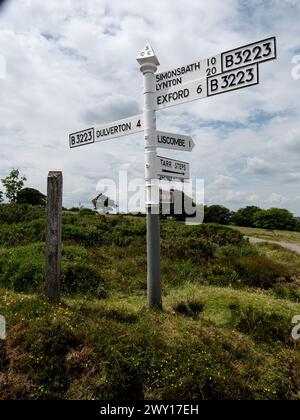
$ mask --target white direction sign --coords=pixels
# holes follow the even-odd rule
[[[190,177],[190,167],[189,163],[176,160],[165,157],[159,156],[157,156],[157,173],[158,177],[169,178],[182,179],[182,180],[191,178]]]
[[[207,79],[197,80],[186,84],[182,86],[178,86],[162,92],[156,92],[155,97],[155,110],[158,110],[177,105],[189,102],[200,99],[203,99],[207,97]]]
[[[192,137],[185,135],[181,135],[170,133],[159,131],[157,131],[157,134],[156,139],[157,137],[156,147],[176,150],[185,151],[191,152],[193,149],[195,145],[194,141],[193,141]]]
[[[223,73],[223,72],[256,63],[260,63],[276,59],[276,38],[274,37],[260,41],[241,47],[216,55],[207,59],[200,60],[188,65],[179,67],[160,73],[156,74],[156,91],[159,92],[167,90],[171,88],[183,86],[186,83]]]
[[[144,130],[143,115],[138,115],[117,121],[107,124],[80,131],[69,135],[70,148],[73,148],[97,142],[100,142],[115,138],[137,133]]]
[[[196,100],[201,99],[235,90],[259,84],[259,69],[258,64],[253,64],[245,67],[236,69],[203,79],[187,83],[181,87],[174,88],[163,92],[157,92],[155,98],[155,109],[158,110]]]

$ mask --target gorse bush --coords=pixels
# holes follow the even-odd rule
[[[200,314],[204,311],[204,304],[201,302],[197,300],[193,299],[194,300],[189,300],[186,302],[184,301],[180,302],[173,306],[174,310],[178,313],[185,316],[190,317],[194,319],[198,319]]]
[[[0,250],[0,285],[18,292],[35,292],[39,290],[44,278],[44,263],[42,258],[44,250],[44,244],[35,244],[22,247],[20,247],[9,250]]]
[[[269,314],[251,307],[249,307],[242,311],[241,312],[240,319],[237,325],[238,330],[245,334],[250,335],[256,341],[260,343],[275,344],[279,342],[288,345],[296,345],[291,336],[292,325],[291,324],[291,320],[283,316],[276,313],[271,313]]]
[[[98,270],[92,265],[80,262],[81,263],[63,263],[62,290],[64,294],[71,295],[82,295],[80,294],[89,295],[98,298],[105,298],[107,295],[104,289],[104,283],[102,278]]]
[[[43,291],[44,277],[44,251],[45,245],[41,243],[16,248],[8,250],[0,250],[0,285],[18,292],[31,293]],[[62,292],[66,295],[83,295],[98,298],[102,298],[106,297],[106,293],[103,279],[95,265],[85,262],[88,254],[84,247],[66,246],[63,248],[62,273]]]
[[[222,287],[242,287],[242,281],[240,277],[237,272],[233,268],[226,264],[218,263],[213,263],[206,266],[203,274],[204,280],[203,280],[205,284],[217,286]]]
[[[213,258],[215,249],[215,245],[211,242],[205,239],[201,238],[193,237],[187,238],[181,238],[180,245],[176,240],[172,239],[168,240],[162,240],[161,246],[163,255],[170,255],[174,258],[194,258],[206,260]]]
[[[234,259],[231,263],[238,274],[242,280],[243,285],[265,289],[269,289],[275,286],[277,283],[282,281],[287,282],[292,282],[292,274],[288,268],[284,264],[274,262],[263,256],[257,256],[253,257],[241,257]]]
[[[16,224],[8,224],[0,226],[0,247],[15,247],[19,245],[25,245],[29,244],[33,242],[40,242],[45,240],[45,219],[38,219],[28,222],[24,222]]]
[[[208,224],[203,224],[194,228],[195,234],[198,234],[208,239],[218,246],[235,245],[240,245],[243,240],[243,235],[239,232],[235,230],[228,228],[224,226]]]
[[[24,204],[0,204],[0,224],[14,224],[23,222],[27,222],[44,217],[45,217],[45,209],[42,205],[41,207],[37,206],[32,206]]]

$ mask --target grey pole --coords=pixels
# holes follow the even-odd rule
[[[156,135],[155,86],[155,74],[159,62],[150,44],[146,46],[137,58],[140,65],[140,69],[144,76],[144,124],[145,146],[145,182],[147,225],[147,280],[148,302],[149,307],[155,309],[162,309],[161,277],[160,268],[160,226],[159,203],[159,188],[157,180],[157,172],[156,168],[157,154],[155,143]]]

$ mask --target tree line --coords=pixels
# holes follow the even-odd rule
[[[273,229],[295,231],[300,231],[300,220],[294,216],[291,212],[285,209],[278,208],[262,209],[256,206],[248,206],[241,208],[237,211],[232,211],[224,206],[220,205],[214,205],[208,206],[204,205],[204,223],[214,223],[224,225],[232,225],[244,227],[269,229]],[[184,212],[181,214],[176,214],[173,203],[170,207],[170,214],[172,218],[183,222],[187,217],[192,217]],[[196,205],[191,198],[178,191],[175,191],[175,197],[182,199],[182,207],[184,210],[184,199],[191,203],[187,206],[191,209],[191,206],[196,207]],[[167,215],[163,215],[163,211],[161,210],[162,216],[163,217],[167,218]],[[161,209],[164,208],[161,204]],[[199,210],[203,210],[203,207]]]
[[[215,223],[223,225],[234,225],[244,227],[285,230],[296,231],[300,231],[300,220],[287,210],[279,208],[272,208],[265,210],[255,206],[248,206],[241,208],[237,211],[233,211],[221,205],[212,205],[210,206],[204,206],[204,223]],[[23,188],[27,180],[25,176],[21,176],[18,169],[13,169],[7,177],[1,179],[5,192],[0,191],[0,203],[4,201],[4,194],[10,204],[24,204],[46,206],[46,196],[36,189],[30,188]],[[177,220],[184,221],[186,217],[191,217],[184,213],[178,215],[174,210],[174,204],[170,206],[171,213],[165,216],[161,210],[162,217],[171,217]],[[190,207],[196,205],[191,198],[184,196],[182,192],[174,191],[175,196],[181,195],[181,199],[190,200]],[[182,208],[184,209],[184,204],[182,200],[183,204]]]
[[[1,180],[5,190],[5,192],[0,190],[0,203],[4,201],[4,195],[10,204],[24,204],[46,206],[46,196],[39,191],[35,189],[31,188],[24,188],[25,183],[28,179],[25,177],[20,175],[20,171],[17,169],[13,169],[8,176],[2,179]]]
[[[300,231],[300,222],[289,210],[278,208],[262,209],[256,206],[249,206],[242,208],[235,212],[231,211],[226,207],[218,205],[213,205],[209,206],[205,206],[204,215],[204,223],[218,223],[224,225],[234,225],[244,227],[285,230],[296,231]]]

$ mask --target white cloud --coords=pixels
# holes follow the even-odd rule
[[[228,176],[223,175],[219,175],[211,185],[211,188],[222,189],[227,189],[233,186],[235,186],[239,184],[239,183],[235,178]]]
[[[276,171],[276,167],[271,163],[266,161],[266,160],[256,157],[248,157],[247,160],[246,164],[246,168],[243,170],[243,174],[246,175],[262,175],[272,173]]]
[[[280,204],[284,202],[285,201],[285,197],[280,194],[274,193],[273,192],[267,200],[267,202],[271,203],[272,204]]]
[[[98,179],[110,177],[117,179],[119,169],[124,165],[129,166],[129,176],[144,176],[143,138],[139,135],[72,150],[68,150],[68,133],[91,124],[108,122],[142,111],[142,79],[135,57],[146,42],[151,41],[161,62],[161,70],[187,63],[260,39],[276,35],[278,40],[278,60],[260,65],[260,86],[177,107],[158,113],[158,127],[162,130],[186,132],[193,136],[197,147],[187,157],[175,152],[167,154],[191,162],[192,177],[205,178],[207,201],[219,200],[234,207],[252,202],[263,206],[276,188],[276,194],[285,197],[284,205],[300,215],[300,202],[296,199],[299,189],[300,114],[299,103],[300,81],[292,78],[292,57],[300,53],[299,34],[300,1],[290,0],[271,0],[246,2],[241,0],[188,0],[184,2],[139,0],[71,0],[44,2],[36,0],[11,0],[0,14],[0,54],[6,61],[6,80],[0,80],[0,177],[5,176],[11,167],[18,167],[27,175],[30,184],[45,192],[48,171],[58,169],[64,172],[65,205],[70,206],[80,201],[88,203],[95,194]]]

